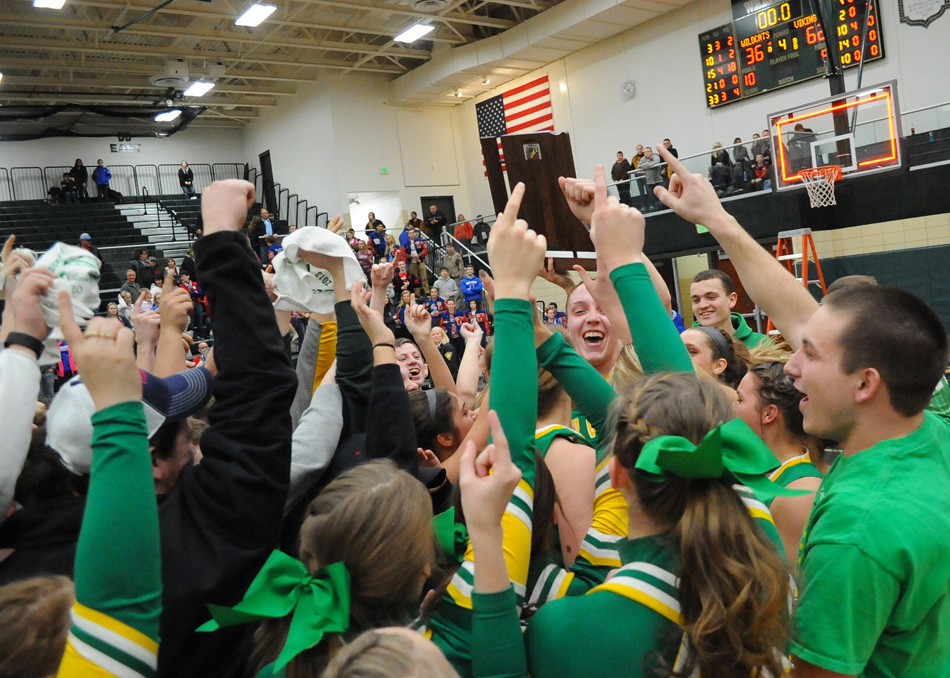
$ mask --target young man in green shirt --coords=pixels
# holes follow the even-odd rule
[[[693,311],[698,321],[693,323],[693,327],[714,327],[733,336],[751,349],[768,340],[768,336],[753,331],[748,325],[742,315],[732,312],[737,302],[737,296],[732,279],[724,272],[714,268],[699,272],[693,279],[690,285],[690,292]]]
[[[823,307],[726,213],[705,177],[690,174],[675,158],[664,156],[676,173],[669,190],[658,189],[661,200],[684,218],[707,226],[733,262],[745,286],[796,351],[786,368],[806,397],[801,404],[806,433],[839,441],[843,452],[820,486],[800,547],[801,597],[792,622],[791,652],[794,678],[865,676],[869,678],[905,676],[932,678],[950,676],[950,502],[950,428],[942,418],[924,411],[948,361],[948,340],[940,319],[926,303],[908,292],[886,286],[844,289],[827,296]]]

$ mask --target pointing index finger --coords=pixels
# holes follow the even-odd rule
[[[594,192],[595,209],[606,205],[608,194],[606,184],[605,171],[603,165],[598,164],[595,169]]]
[[[513,224],[516,220],[522,201],[525,190],[524,184],[520,181],[514,188],[503,212],[507,224]]]
[[[170,273],[167,270],[165,276],[163,283],[163,296],[167,296],[175,287],[174,282],[174,276]]]
[[[59,307],[60,325],[65,339],[72,352],[84,343],[84,338],[81,330],[74,320],[73,311],[70,297],[68,292],[60,290],[58,299],[59,301]]]
[[[675,174],[682,178],[689,173],[683,164],[664,147],[662,143],[656,146],[656,149],[659,153],[662,159],[667,162],[669,166]]]
[[[2,254],[0,254],[0,261],[6,262],[11,252],[12,252],[16,237],[15,235],[10,235],[5,242],[2,250]]]

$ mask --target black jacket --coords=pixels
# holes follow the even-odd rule
[[[192,187],[194,182],[194,177],[192,169],[184,170],[179,167],[178,174],[179,181],[181,188],[185,186],[187,182],[191,182]]]
[[[282,347],[280,334],[256,261],[242,233],[226,232],[203,237],[195,245],[196,261],[213,315],[216,361],[219,371],[214,383],[215,403],[209,414],[211,424],[200,439],[203,458],[199,466],[185,468],[174,489],[162,501],[159,508],[162,549],[163,601],[158,676],[169,678],[242,676],[253,625],[231,627],[212,633],[194,633],[194,629],[209,619],[207,604],[236,605],[277,544],[289,481],[292,431],[290,409],[296,387],[296,375]]]
[[[85,496],[67,496],[22,508],[12,515],[0,528],[0,548],[14,548],[14,553],[0,563],[0,586],[23,579],[44,574],[52,574],[73,577],[76,548],[86,500]]]

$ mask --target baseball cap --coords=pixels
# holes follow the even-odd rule
[[[91,241],[91,236],[87,233],[82,233],[80,236],[79,240],[81,241],[86,240]]]
[[[91,467],[93,427],[91,419],[97,410],[88,389],[81,381],[81,375],[77,375],[64,384],[53,400],[47,415],[47,445],[59,454],[64,465],[71,471],[80,475],[89,473]],[[197,367],[162,379],[142,370],[143,402],[148,431],[150,438],[166,422],[180,421],[201,409],[210,399],[212,392],[212,375],[205,367]]]

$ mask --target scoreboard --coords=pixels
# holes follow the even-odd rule
[[[699,37],[707,108],[714,108],[808,79],[825,75],[829,50],[814,4],[819,0],[733,0],[734,21],[702,33]],[[837,57],[841,68],[856,66],[861,62],[863,37],[863,59],[870,61],[884,58],[883,43],[876,9],[878,2],[873,2],[869,16],[867,0],[832,0],[834,15],[828,23],[829,30],[834,31],[832,55]],[[865,20],[869,26],[863,34]]]

